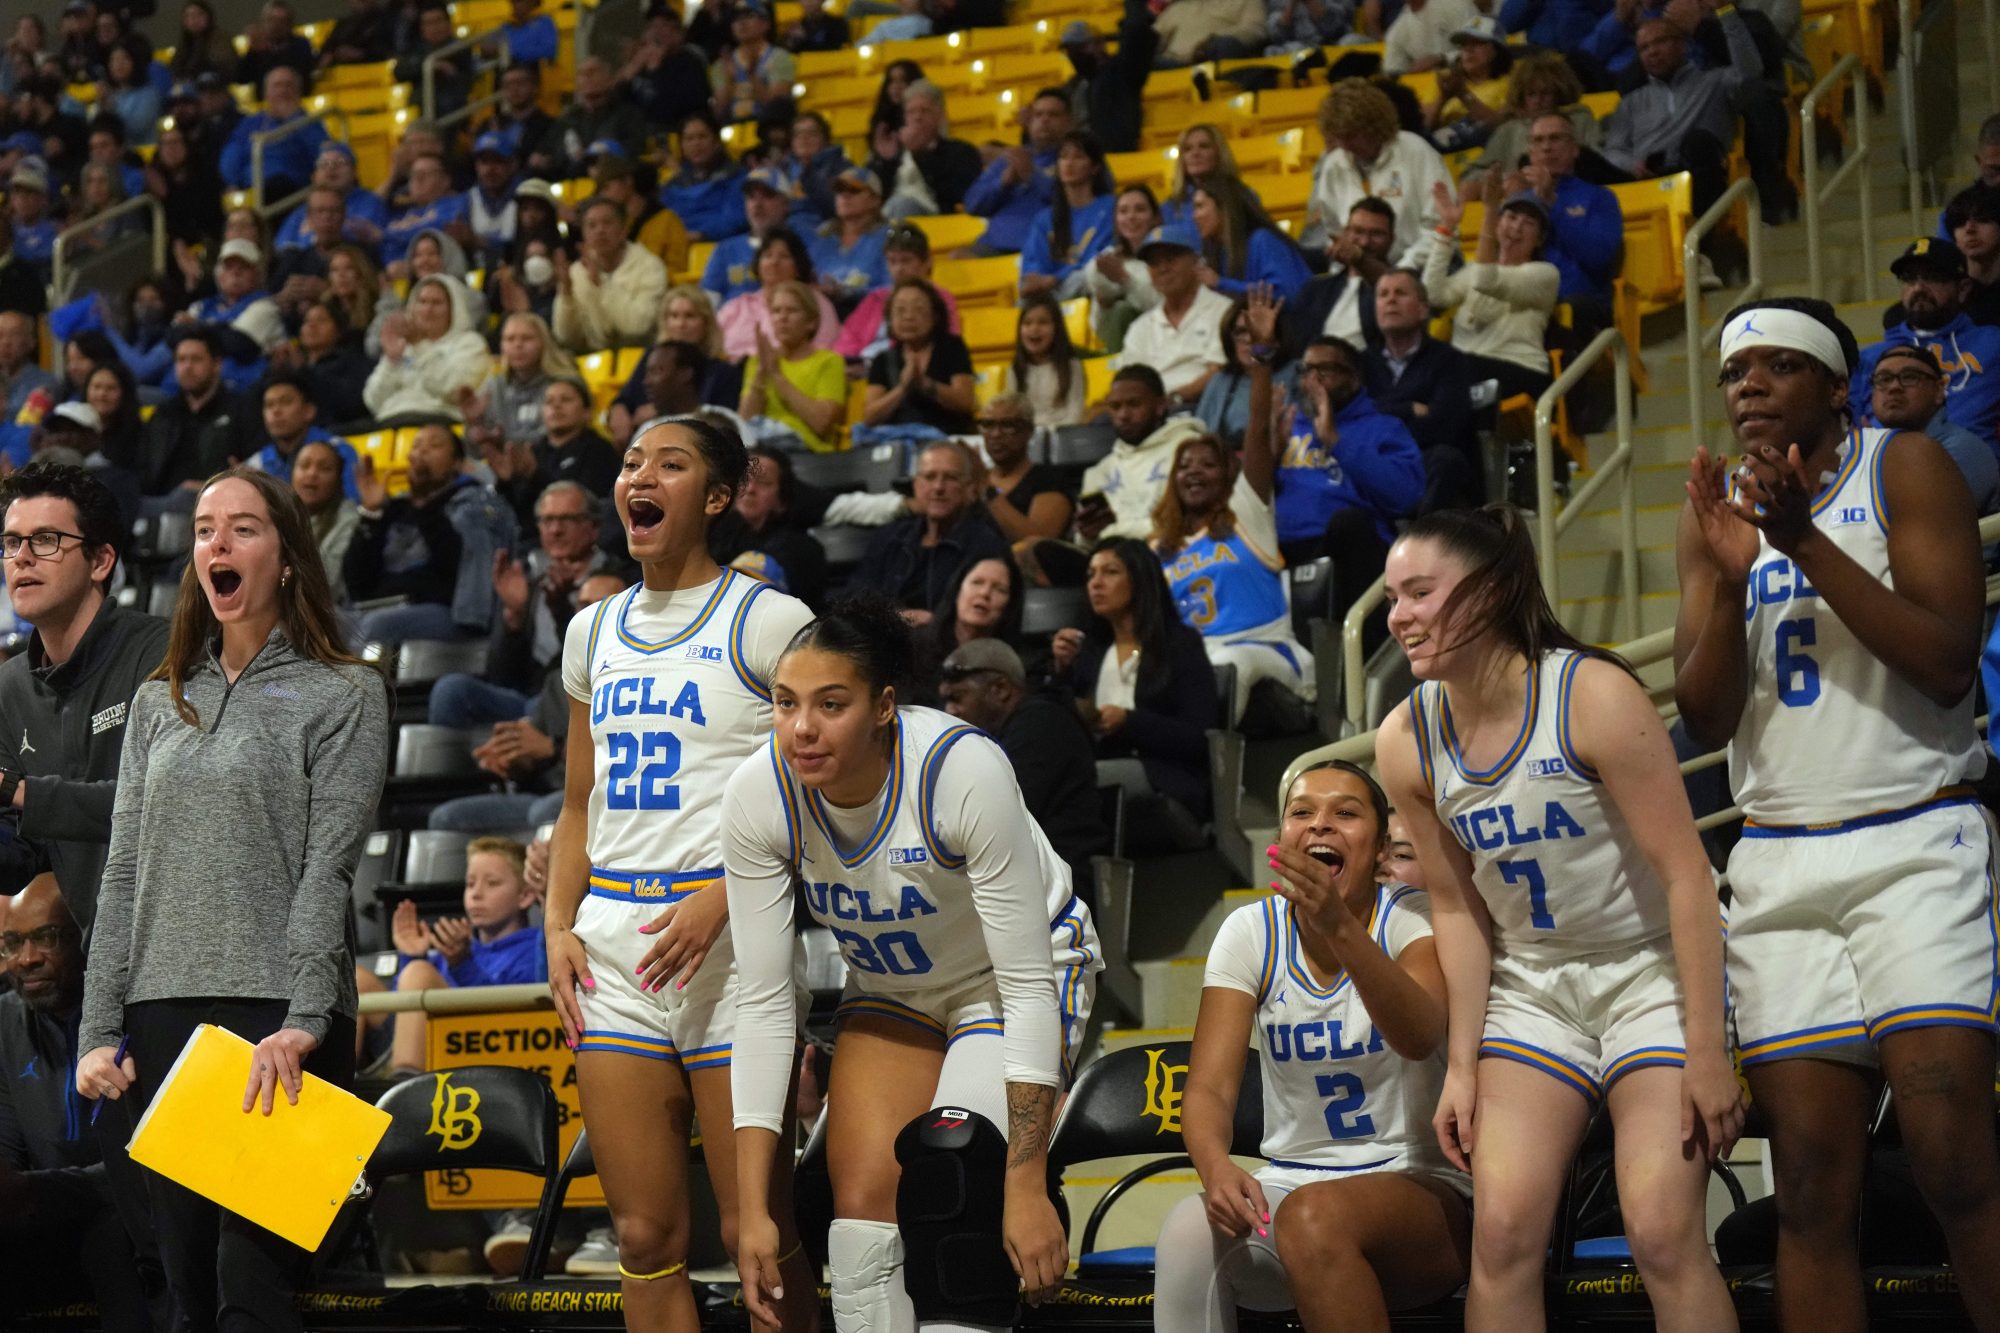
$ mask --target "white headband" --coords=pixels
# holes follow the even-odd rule
[[[1736,352],[1753,347],[1777,347],[1798,351],[1816,359],[1837,375],[1848,375],[1847,361],[1838,338],[1830,328],[1813,317],[1797,311],[1778,307],[1759,307],[1744,312],[1729,322],[1721,336],[1720,361],[1725,364]]]

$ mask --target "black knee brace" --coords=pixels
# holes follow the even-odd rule
[[[940,1106],[911,1121],[897,1136],[896,1153],[901,1169],[897,1198],[898,1223],[906,1250],[904,1282],[918,1320],[943,1319],[972,1324],[1013,1325],[1019,1314],[1019,1283],[1002,1241],[1007,1141],[999,1129],[983,1116],[960,1108]]]

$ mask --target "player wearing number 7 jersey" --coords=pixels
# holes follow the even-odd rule
[[[1520,512],[1503,505],[1421,517],[1388,554],[1389,625],[1421,684],[1382,726],[1376,748],[1386,785],[1413,838],[1429,886],[1448,999],[1448,1069],[1434,1124],[1447,1156],[1473,1172],[1475,1207],[1467,1329],[1533,1328],[1543,1319],[1543,1263],[1567,1166],[1601,1100],[1616,1127],[1616,1166],[1625,1232],[1662,1330],[1732,1330],[1737,1320],[1707,1246],[1704,1210],[1707,1164],[1740,1134],[1744,1110],[1725,1046],[1721,914],[1668,736],[1645,692],[1621,660],[1585,647],[1560,626],[1542,588],[1535,551]]]
[[[729,1068],[736,986],[721,865],[720,792],[729,773],[769,735],[771,678],[784,645],[811,616],[802,604],[739,572],[721,570],[707,552],[707,525],[728,509],[748,470],[746,449],[734,432],[700,418],[675,416],[643,424],[625,452],[613,499],[644,582],[571,619],[561,667],[572,704],[564,802],[552,843],[546,916],[551,991],[575,1060],[582,1111],[616,1231],[627,1329],[695,1333],[699,1320],[686,1272],[689,1235],[687,1153],[691,1124],[727,1125],[732,1117]],[[711,1131],[701,1141],[728,1244],[734,1231],[736,1171],[730,1135]],[[783,1313],[785,1330],[810,1330],[815,1313],[810,1270],[792,1239],[788,1246],[797,1297]],[[791,1221],[788,1193],[757,1207]]]
[[[1728,746],[1732,785],[1748,819],[1730,861],[1729,973],[1740,1057],[1754,1097],[1770,1121],[1778,1205],[1777,1299],[1784,1328],[1825,1333],[1866,1327],[1857,1237],[1869,1115],[1885,1076],[1917,1183],[1945,1229],[1959,1286],[1980,1329],[2000,1329],[2000,1161],[1994,1137],[1995,875],[1987,821],[1966,783],[1985,768],[1970,696],[1979,650],[1983,579],[1974,503],[1946,451],[1921,433],[1852,428],[1846,418],[1847,386],[1858,358],[1853,336],[1824,302],[1792,298],[1738,307],[1724,323],[1721,382],[1742,461],[1733,473],[1703,450],[1694,461],[1677,545],[1682,595],[1675,640],[1676,696],[1689,733],[1704,746]]]

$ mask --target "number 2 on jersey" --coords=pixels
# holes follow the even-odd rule
[[[1333,1139],[1340,1140],[1374,1135],[1375,1127],[1371,1116],[1359,1112],[1365,1100],[1366,1091],[1361,1079],[1350,1073],[1316,1075],[1317,1094],[1328,1099],[1324,1114],[1330,1135]]]
[[[1775,636],[1775,659],[1779,700],[1787,706],[1802,707],[1814,703],[1820,695],[1819,668],[1815,658],[1800,649],[1813,647],[1816,642],[1815,620],[1807,617],[1784,620],[1777,625]]]
[[[1538,929],[1553,930],[1556,923],[1548,908],[1546,880],[1537,861],[1533,860],[1501,861],[1497,865],[1503,878],[1510,885],[1526,884],[1528,891],[1532,925]]]
[[[605,800],[607,810],[676,810],[680,808],[679,787],[670,781],[681,765],[681,744],[676,734],[666,731],[638,733],[615,731],[605,737],[610,762]]]

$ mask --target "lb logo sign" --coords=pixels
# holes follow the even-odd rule
[[[1181,1104],[1187,1065],[1168,1063],[1165,1049],[1154,1048],[1147,1051],[1148,1069],[1144,1087],[1145,1098],[1141,1116],[1157,1120],[1156,1134],[1178,1134],[1182,1133]]]
[[[432,1100],[432,1116],[428,1134],[436,1137],[443,1151],[461,1151],[469,1148],[478,1141],[483,1128],[478,1112],[481,1097],[475,1088],[452,1086],[450,1073],[438,1073]]]

